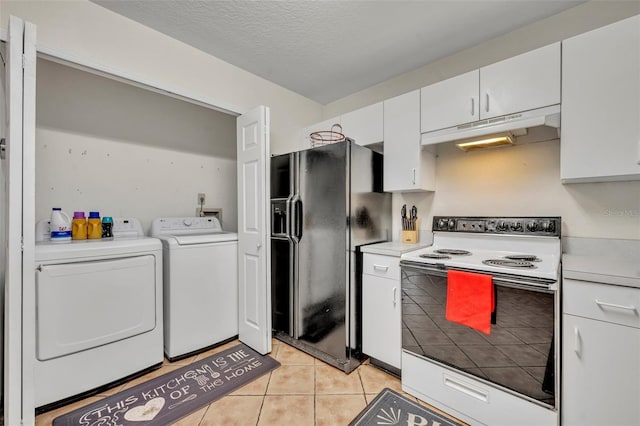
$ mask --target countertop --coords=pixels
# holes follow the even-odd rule
[[[385,242],[367,245],[362,247],[361,249],[363,253],[368,253],[391,256],[398,257],[405,253],[431,245],[431,242],[423,242],[415,244],[405,244],[400,241],[393,241],[389,242]]]
[[[608,284],[634,287],[640,289],[640,259],[631,259],[590,255],[579,255],[563,254],[562,261],[563,277],[566,278]]]

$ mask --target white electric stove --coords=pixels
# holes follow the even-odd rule
[[[433,221],[433,245],[401,256],[402,314],[402,384],[403,390],[472,424],[511,425],[557,425],[559,417],[559,294],[561,247],[560,233],[561,221],[559,217],[436,217]],[[489,333],[449,320],[448,289],[450,270],[490,276],[495,300],[495,308],[491,315]],[[472,277],[465,277],[465,283],[475,282]]]

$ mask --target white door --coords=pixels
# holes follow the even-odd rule
[[[5,197],[4,220],[6,244],[4,350],[4,424],[32,424],[34,419],[32,363],[35,339],[34,329],[24,324],[34,326],[34,312],[22,312],[22,298],[34,297],[34,269],[35,183],[35,66],[36,62],[35,41],[35,26],[10,15],[4,83],[7,100],[6,121],[7,125],[6,158],[2,165],[5,182]]]
[[[239,336],[240,340],[261,354],[265,354],[271,352],[271,289],[269,269],[270,262],[269,225],[267,220],[269,197],[269,167],[270,145],[269,133],[270,111],[268,107],[260,106],[237,118],[238,226],[238,234]]]

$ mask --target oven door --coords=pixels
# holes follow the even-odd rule
[[[495,310],[489,335],[450,321],[445,318],[447,296],[447,268],[401,262],[402,292],[402,346],[405,351],[436,361],[490,383],[498,385],[521,396],[525,396],[550,407],[556,407],[556,374],[555,349],[556,297],[553,282],[525,280],[521,277],[506,275],[493,275],[495,294]]]

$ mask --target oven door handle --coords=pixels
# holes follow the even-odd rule
[[[509,276],[503,274],[483,272],[486,274],[492,275],[494,284],[500,286],[550,293],[554,293],[557,288],[556,281],[540,278]],[[437,276],[446,277],[449,269],[444,266],[440,267],[424,264],[419,264],[401,261],[400,264],[402,270],[406,270],[410,269]],[[450,268],[450,269],[459,271],[479,273],[479,271],[462,268]]]

